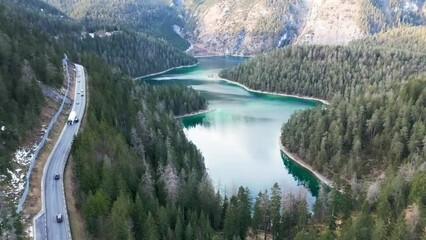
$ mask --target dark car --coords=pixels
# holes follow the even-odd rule
[[[60,179],[60,175],[59,174],[55,174],[54,178],[55,180],[59,180]]]
[[[56,221],[59,223],[61,223],[63,220],[62,214],[57,214],[56,217]]]

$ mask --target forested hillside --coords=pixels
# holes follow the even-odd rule
[[[143,32],[158,38],[163,38],[170,43],[182,50],[189,48],[189,43],[178,35],[173,29],[173,25],[184,26],[184,22],[175,9],[169,6],[172,1],[164,0],[144,0],[140,1],[132,0],[109,0],[105,1],[95,0],[43,0],[47,3],[51,4],[66,13],[70,16],[82,21],[89,26],[105,25],[124,26],[140,32]]]
[[[377,168],[383,170],[392,162],[397,166],[414,156],[424,157],[422,146],[426,121],[423,78],[422,73],[426,72],[426,55],[420,51],[425,42],[426,28],[418,28],[397,30],[343,47],[306,46],[288,47],[251,59],[235,68],[222,71],[220,76],[243,84],[253,89],[321,98],[332,101],[331,106],[326,109],[319,108],[295,114],[283,128],[282,140],[284,145],[327,175],[340,174],[350,179],[355,172],[359,176],[364,176]],[[413,92],[405,89],[416,89],[421,92]],[[413,85],[403,85],[408,82]]]
[[[193,91],[176,88],[152,86],[136,83],[121,74],[114,74],[94,55],[84,55],[82,64],[86,66],[90,76],[90,101],[87,128],[76,138],[72,153],[76,162],[74,171],[77,175],[77,182],[81,189],[79,205],[86,221],[86,229],[91,235],[106,239],[160,239],[181,238],[190,239],[211,239],[213,234],[213,220],[220,221],[220,196],[216,197],[210,181],[207,176],[203,158],[195,146],[186,139],[181,126],[170,113],[177,107],[189,107],[192,96],[200,96],[196,93],[184,94]],[[170,93],[169,100],[164,101],[164,93]],[[177,113],[186,113],[186,110],[177,109]],[[202,105],[191,107],[195,111],[199,107],[206,107]],[[203,101],[195,99],[194,104]]]
[[[61,62],[65,52],[73,60],[83,64],[88,70],[91,84],[90,103],[88,110],[88,127],[78,139],[88,139],[94,144],[82,146],[90,150],[74,158],[86,160],[76,167],[79,174],[77,180],[87,184],[80,193],[82,210],[89,233],[96,235],[102,233],[111,236],[122,233],[122,229],[109,228],[110,222],[97,223],[97,208],[91,208],[97,193],[104,193],[107,208],[103,220],[111,214],[128,230],[131,226],[120,216],[114,215],[131,213],[139,223],[151,214],[149,225],[151,239],[157,239],[156,234],[170,233],[169,229],[157,229],[152,225],[157,223],[159,214],[164,220],[165,208],[176,214],[181,213],[182,228],[189,234],[212,234],[211,229],[195,230],[201,220],[210,226],[207,217],[212,215],[211,205],[215,195],[206,174],[203,159],[196,147],[187,141],[180,125],[174,118],[174,114],[184,114],[206,108],[206,101],[194,90],[181,87],[137,85],[126,73],[135,75],[151,73],[186,64],[194,64],[196,60],[166,43],[153,37],[122,29],[111,37],[83,37],[85,26],[75,22],[60,12],[38,1],[2,1],[0,8],[0,91],[3,95],[0,102],[0,169],[1,175],[10,165],[12,155],[27,133],[40,132],[39,117],[44,101],[38,81],[57,88],[61,86],[64,80]],[[5,208],[16,203],[4,202],[2,197],[0,208],[0,237],[22,237],[23,229],[14,209]],[[129,199],[135,200],[135,204],[143,203],[148,211],[128,209],[123,212],[123,198],[127,205]],[[98,184],[102,181],[108,182],[109,191],[103,192]],[[117,29],[114,25],[110,27],[90,25],[90,29]],[[191,214],[191,222],[195,232],[185,230],[189,222],[187,214]],[[198,197],[207,198],[204,205],[194,204]],[[76,140],[75,151],[80,154],[80,140]],[[142,225],[134,224],[141,228],[130,231],[140,235]],[[100,147],[111,147],[100,155]],[[166,206],[169,201],[175,203],[170,208]],[[151,190],[151,198],[146,195]],[[4,179],[2,175],[2,184],[6,184]],[[3,198],[4,189],[0,189]]]
[[[83,51],[90,51],[102,56],[103,60],[112,66],[117,67],[124,73],[133,77],[137,77],[151,73],[159,72],[177,66],[196,64],[197,60],[174,47],[164,41],[152,37],[147,35],[128,30],[123,30],[115,33],[110,36],[106,36],[100,37],[97,35],[93,38],[88,35],[74,45],[74,50],[78,52]]]
[[[346,99],[365,91],[365,87],[370,85],[384,87],[389,87],[390,83],[397,81],[402,82],[412,74],[425,71],[426,56],[417,54],[417,52],[409,52],[396,49],[385,50],[367,45],[358,44],[350,47],[310,46],[300,46],[288,47],[253,58],[234,68],[224,70],[220,73],[220,77],[241,83],[250,88],[257,90],[301,95],[331,100],[338,95]]]
[[[23,138],[32,130],[38,127],[40,111],[44,102],[44,98],[39,85],[39,81],[52,86],[58,87],[62,85],[63,81],[63,76],[61,62],[63,54],[49,35],[37,29],[38,22],[31,21],[32,17],[25,14],[21,11],[17,11],[14,7],[6,5],[0,4],[0,92],[1,96],[0,107],[0,128],[4,126],[4,129],[0,131],[0,173],[4,173],[6,168],[10,166],[11,155]]]
[[[284,146],[325,175],[333,179],[336,187],[343,192],[321,190],[314,206],[314,215],[307,213],[307,219],[302,226],[296,224],[288,231],[281,232],[281,237],[288,239],[424,239],[426,235],[426,192],[424,188],[426,181],[426,85],[424,44],[426,33],[425,28],[409,28],[394,30],[365,40],[356,42],[347,47],[290,47],[254,58],[233,69],[223,71],[221,75],[258,90],[281,92],[298,95],[306,95],[332,100],[329,106],[316,108],[295,113],[283,126],[281,140]],[[255,207],[267,203],[271,204],[271,198],[264,194],[259,195]]]

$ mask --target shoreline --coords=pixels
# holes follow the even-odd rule
[[[163,71],[149,74],[133,78],[135,80],[139,80],[144,78],[151,77],[157,75],[163,74],[176,69],[187,68],[195,67],[195,66],[199,65],[199,62],[196,63],[191,65],[183,65],[175,67],[170,68]]]
[[[313,167],[305,162],[299,157],[296,154],[292,153],[282,144],[281,139],[279,139],[280,150],[288,157],[299,165],[301,166],[312,173],[313,174],[323,183],[332,188],[334,188],[334,185],[332,181],[314,169],[313,168]]]
[[[218,57],[238,57],[251,58],[257,56],[255,55],[231,55],[221,54],[213,55],[215,54],[212,54],[208,55],[193,55],[193,57],[197,58],[201,58]]]
[[[175,116],[176,119],[180,119],[186,117],[194,116],[203,114],[208,113],[214,111],[214,109],[204,109],[206,110],[201,110],[191,113],[184,114],[182,115]]]
[[[252,89],[242,84],[228,79],[218,77],[220,78],[217,79],[225,81],[231,84],[239,86],[250,92],[257,93],[268,94],[273,95],[286,97],[290,97],[307,100],[313,100],[319,102],[320,102],[326,105],[330,105],[330,103],[326,100],[318,98],[306,96],[301,96],[289,94],[281,93],[270,92],[257,90]]]

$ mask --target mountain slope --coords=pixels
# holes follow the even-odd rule
[[[288,44],[346,44],[350,41],[390,28],[405,25],[422,25],[426,23],[425,1],[400,1],[358,0],[354,1],[334,0],[311,0],[303,1],[293,0],[229,1],[221,0],[199,1],[192,0],[183,2],[186,14],[187,27],[186,31],[188,38],[194,45],[194,53],[199,54],[249,54],[258,53]]]
[[[120,31],[113,31],[109,32],[101,31],[97,31],[93,33],[84,33],[82,39],[78,40],[74,39],[70,40],[76,42],[80,43],[73,45],[76,52],[87,51],[91,51],[101,56],[103,60],[112,66],[118,67],[121,71],[133,77],[137,77],[148,74],[163,71],[175,67],[185,65],[192,65],[198,62],[196,59],[186,54],[164,41],[148,35],[129,30],[124,30]]]
[[[255,54],[263,52],[290,44],[324,44],[328,45],[345,44],[351,41],[391,28],[408,25],[424,25],[426,21],[426,9],[424,0],[356,0],[352,1],[340,0],[261,0],[257,1],[251,0],[193,0],[179,1],[163,0],[159,1],[147,0],[140,1],[132,0],[118,1],[112,0],[102,1],[74,0],[70,1],[60,0],[44,0],[74,17],[88,23],[107,24],[112,24],[130,27],[135,30],[145,32],[164,39],[183,50],[189,48],[189,43],[181,38],[185,38],[192,44],[190,48],[195,55],[224,54]]]
[[[383,171],[389,164],[397,167],[415,157],[421,162],[426,160],[422,146],[426,125],[426,110],[424,80],[426,57],[424,50],[426,27],[398,29],[356,42],[346,47],[308,46],[286,47],[251,59],[233,69],[223,70],[219,75],[257,90],[302,95],[332,100],[331,104],[326,110],[319,108],[295,114],[283,128],[282,141],[288,150],[295,153],[326,175],[344,177],[349,180],[354,173],[359,177],[366,177],[374,171]]]
[[[163,38],[170,43],[182,50],[189,48],[189,43],[180,37],[175,31],[173,27],[175,25],[183,27],[184,23],[174,8],[170,7],[170,2],[167,0],[161,0],[157,1],[151,0],[144,0],[140,1],[134,0],[128,0],[122,1],[110,0],[104,1],[98,0],[94,1],[82,0],[45,0],[45,2],[50,4],[65,12],[72,17],[82,21],[87,25],[91,26],[96,25],[109,25],[122,26],[146,33],[159,38]]]

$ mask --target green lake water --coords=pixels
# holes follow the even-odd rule
[[[280,152],[278,141],[282,124],[296,111],[314,107],[320,103],[314,101],[247,92],[242,88],[218,79],[217,75],[221,69],[234,66],[246,58],[234,57],[211,57],[199,59],[200,64],[195,67],[175,70],[146,79],[150,84],[182,84],[198,90],[208,101],[209,107],[212,111],[205,114],[183,118],[182,122],[186,136],[199,148],[205,159],[205,164],[210,177],[217,188],[229,194],[233,193],[241,186],[247,186],[254,195],[265,189],[270,189],[275,182],[279,183],[283,193],[304,194],[311,207],[319,190],[319,181],[308,171],[293,162]]]

